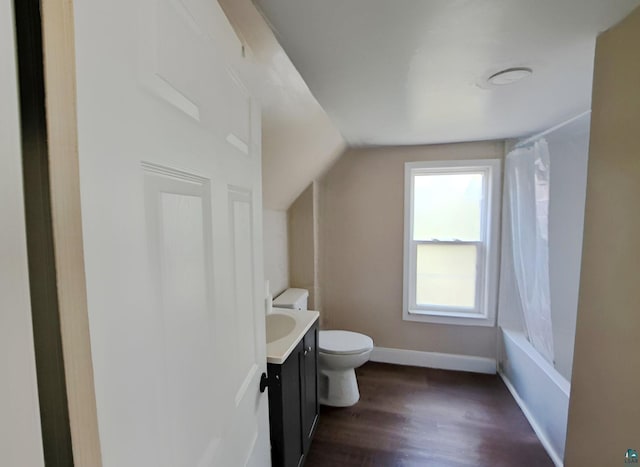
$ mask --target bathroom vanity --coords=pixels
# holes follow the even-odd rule
[[[319,413],[318,388],[318,313],[314,311],[307,311],[276,309],[267,316],[267,362],[269,397],[269,410],[272,466],[277,467],[295,467],[304,465],[318,421]]]

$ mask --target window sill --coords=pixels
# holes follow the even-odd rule
[[[495,318],[491,316],[458,312],[443,312],[419,310],[405,310],[403,313],[403,320],[406,321],[453,325],[495,327]]]

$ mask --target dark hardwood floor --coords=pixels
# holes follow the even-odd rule
[[[360,402],[351,408],[322,407],[319,425],[306,463],[307,467],[389,466],[479,467],[553,466],[552,462],[519,408],[498,376],[399,366],[370,362],[356,370],[361,394]]]

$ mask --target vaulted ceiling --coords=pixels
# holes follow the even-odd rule
[[[254,0],[275,31],[276,37],[310,89],[350,145],[372,145],[424,144],[517,137],[547,128],[589,109],[595,40],[598,33],[612,26],[639,4],[640,0],[284,0]],[[505,86],[489,86],[486,78],[502,68],[530,67],[534,74],[517,83]]]
[[[315,98],[266,23],[250,0],[218,0],[246,48],[248,68],[244,70],[243,77],[255,96],[260,100],[262,119],[262,178],[264,207],[273,210],[286,210],[307,186],[332,164],[343,152],[345,143],[340,133]]]

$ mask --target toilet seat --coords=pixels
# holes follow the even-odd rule
[[[319,331],[319,350],[324,353],[331,354],[351,355],[366,352],[373,349],[373,340],[368,336],[354,332],[338,330]]]

